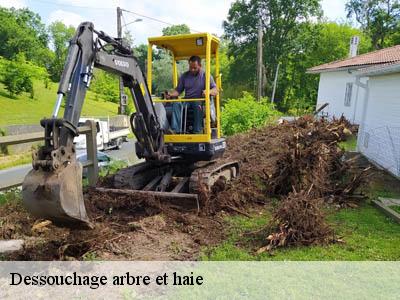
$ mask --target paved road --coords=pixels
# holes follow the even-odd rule
[[[0,170],[0,189],[3,187],[17,184],[22,182],[27,173],[31,170],[31,163],[26,165],[19,166],[4,170]],[[129,140],[128,142],[124,143],[119,150],[109,150],[104,153],[115,159],[122,160],[126,160],[129,164],[133,164],[138,161],[138,160],[135,154],[135,140]]]
[[[29,164],[25,165],[19,166],[4,170],[0,170],[0,189],[7,186],[11,186],[21,182],[25,176],[30,170],[32,168],[31,165],[32,164]]]

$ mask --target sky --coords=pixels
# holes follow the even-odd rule
[[[61,21],[67,25],[71,25],[75,27],[82,21],[92,21],[97,29],[105,31],[110,35],[116,36],[116,7],[120,7],[132,12],[123,12],[123,22],[127,24],[139,18],[143,21],[133,23],[126,26],[133,36],[135,44],[145,43],[148,37],[161,35],[162,28],[169,25],[159,22],[134,14],[135,13],[154,18],[172,24],[179,24],[186,23],[192,30],[192,32],[210,32],[219,35],[223,34],[222,23],[228,13],[231,4],[235,0],[83,0],[0,0],[0,6],[20,8],[27,7],[40,15],[43,21],[47,24],[57,21]],[[321,3],[326,17],[331,20],[338,21],[345,19],[345,10],[344,8],[346,0],[322,0]]]

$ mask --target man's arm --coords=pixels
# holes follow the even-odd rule
[[[179,97],[179,96],[184,90],[184,81],[183,74],[182,74],[179,79],[177,87],[173,90],[171,90],[168,94],[168,96],[174,98]]]
[[[214,97],[218,95],[219,93],[218,87],[217,86],[212,76],[210,76],[210,96],[214,96]],[[206,90],[203,91],[203,96],[205,96],[206,92]]]

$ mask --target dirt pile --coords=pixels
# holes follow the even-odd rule
[[[354,202],[361,196],[353,194],[361,184],[367,170],[360,173],[353,167],[352,162],[343,159],[344,151],[339,148],[338,143],[347,139],[357,128],[352,126],[344,117],[330,122],[324,119],[315,120],[312,116],[307,116],[299,119],[294,122],[259,129],[232,138],[228,141],[229,147],[227,155],[230,159],[237,159],[242,162],[240,179],[231,184],[222,192],[213,196],[210,202],[213,206],[211,210],[215,211],[228,208],[241,209],[249,205],[249,202],[264,203],[275,197],[281,199],[274,213],[270,227],[274,229],[268,238],[269,244],[265,249],[271,249],[278,246],[323,243],[329,240],[330,231],[325,221],[325,215],[323,211],[323,205],[328,203],[338,206],[355,206]]]
[[[217,211],[228,204],[239,208],[247,205],[249,201],[259,203],[264,203],[272,197],[284,197],[294,190],[309,190],[312,184],[312,193],[321,196],[334,194],[337,200],[345,189],[342,185],[342,178],[346,177],[352,165],[342,159],[344,152],[338,147],[338,143],[346,139],[351,133],[352,127],[348,126],[348,121],[343,118],[330,122],[324,119],[316,120],[310,116],[301,118],[294,122],[257,129],[244,134],[237,135],[228,139],[228,149],[225,156],[226,160],[237,160],[241,162],[240,175],[239,179],[228,185],[224,191],[212,197],[214,201],[209,201],[214,205],[211,210]]]
[[[196,260],[202,246],[214,245],[223,239],[224,235],[222,217],[201,217],[191,213],[183,213],[170,208],[153,199],[137,199],[127,196],[99,193],[93,190],[86,190],[85,195],[85,204],[89,216],[94,226],[94,230],[85,230],[62,228],[47,223],[43,220],[36,220],[27,213],[19,201],[13,201],[4,205],[0,206],[0,239],[25,239],[25,245],[24,250],[7,256],[6,258],[12,260],[90,260],[94,259],[115,260]]]
[[[197,258],[202,247],[216,244],[224,238],[224,218],[227,212],[238,213],[249,216],[249,208],[270,202],[271,198],[277,198],[281,200],[273,214],[273,222],[269,225],[268,242],[264,251],[280,246],[290,245],[324,243],[331,239],[331,231],[326,222],[322,207],[327,203],[343,206],[353,202],[348,200],[361,182],[362,177],[358,174],[351,175],[351,164],[343,159],[343,153],[338,146],[338,142],[345,139],[353,129],[344,118],[331,122],[305,117],[291,123],[267,127],[232,137],[228,139],[228,149],[223,159],[241,161],[240,178],[228,184],[221,178],[210,192],[202,191],[200,195],[201,213],[181,211],[175,206],[171,206],[152,198],[135,198],[131,196],[108,193],[100,193],[90,189],[85,192],[85,202],[89,217],[93,221],[95,228],[89,231],[59,228],[51,224],[35,221],[23,208],[19,202],[12,202],[0,207],[0,239],[23,239],[27,242],[24,251],[12,255],[8,259],[29,260],[92,259],[121,260],[188,260]],[[109,186],[109,178],[102,181],[102,186]]]

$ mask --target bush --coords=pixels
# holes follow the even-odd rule
[[[33,79],[41,79],[45,81],[48,79],[48,74],[46,70],[42,67],[37,66],[32,63],[25,60],[25,56],[21,53],[17,55],[15,59],[10,61],[5,59],[0,60],[1,65],[0,70],[0,82],[4,84],[6,89],[8,90],[11,96],[19,95],[23,92],[30,93],[31,98],[34,98]]]
[[[230,135],[247,131],[253,128],[259,127],[264,125],[268,122],[277,117],[279,113],[269,101],[264,98],[259,102],[248,92],[243,92],[242,98],[236,99],[229,99],[224,105],[221,118],[223,134]]]

